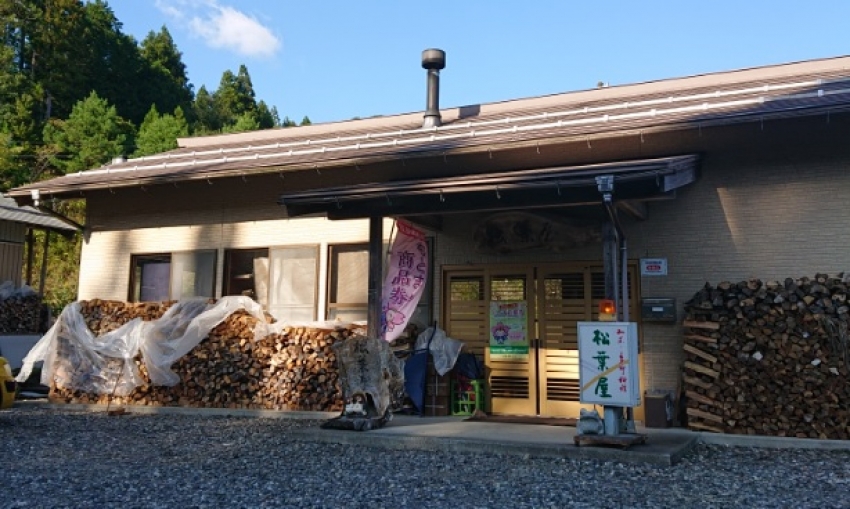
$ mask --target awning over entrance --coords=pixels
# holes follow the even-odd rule
[[[664,196],[696,180],[698,171],[698,155],[684,155],[663,158],[626,161],[588,165],[554,167],[431,179],[427,178],[321,189],[282,194],[279,201],[290,217],[324,213],[331,219],[345,219],[369,217],[451,213],[469,211],[520,209],[593,204],[601,201],[596,178],[611,175],[614,179],[614,196],[616,200],[638,201]]]

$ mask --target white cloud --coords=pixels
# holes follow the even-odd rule
[[[155,0],[155,7],[169,17],[178,21],[184,18],[183,12],[176,6],[172,3],[165,0]],[[179,6],[182,2],[177,2]]]
[[[281,41],[271,30],[255,17],[229,6],[221,5],[215,0],[156,0],[155,6],[172,19],[186,25],[192,33],[205,41],[208,46],[219,49],[225,49],[244,56],[255,57],[273,57],[281,47]]]

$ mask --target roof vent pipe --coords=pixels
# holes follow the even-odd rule
[[[423,128],[427,128],[436,127],[441,125],[441,116],[439,106],[439,71],[445,67],[445,51],[438,49],[425,49],[422,54],[422,67],[427,70],[427,99],[426,110],[424,116]]]

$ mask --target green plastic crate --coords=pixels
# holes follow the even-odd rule
[[[474,380],[462,382],[453,379],[451,382],[451,403],[452,415],[472,415],[477,410],[483,410],[484,405],[483,394],[483,380]]]

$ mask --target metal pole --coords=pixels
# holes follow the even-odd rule
[[[369,217],[369,261],[368,284],[368,307],[367,324],[368,336],[383,339],[383,334],[381,330],[382,314],[382,294],[381,296],[383,270],[382,255],[382,235],[383,217]]]
[[[629,302],[629,289],[628,266],[628,260],[627,241],[624,235],[621,239],[621,249],[622,277],[622,316],[624,322],[629,322],[630,317]]]

